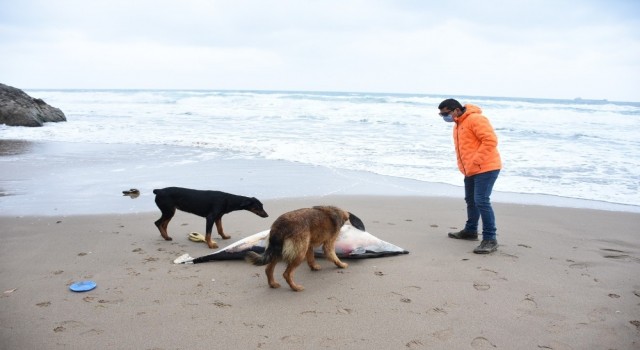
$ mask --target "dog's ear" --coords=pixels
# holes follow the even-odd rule
[[[241,207],[245,208],[250,206],[255,203],[261,203],[254,197],[245,197],[240,204]]]
[[[362,231],[366,231],[364,224],[358,217],[353,214],[349,212],[349,220],[352,226]]]

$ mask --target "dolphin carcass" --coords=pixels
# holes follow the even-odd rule
[[[340,233],[335,245],[336,255],[341,259],[352,259],[373,258],[410,253],[404,249],[380,239],[365,231],[360,230],[350,225],[344,225],[341,229]],[[184,264],[191,263],[195,264],[210,261],[223,260],[244,259],[245,253],[252,251],[262,254],[265,250],[268,240],[269,230],[265,230],[245,238],[234,243],[211,254],[195,258],[190,257],[187,253],[174,260],[174,264]],[[314,248],[315,256],[323,256],[322,246]]]

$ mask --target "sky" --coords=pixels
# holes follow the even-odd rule
[[[577,98],[640,102],[640,0],[513,0],[509,1],[433,0],[223,0],[92,0],[0,0],[0,82],[22,89],[177,89],[318,91],[365,92],[569,99]]]

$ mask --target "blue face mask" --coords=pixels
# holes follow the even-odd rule
[[[446,122],[454,122],[454,118],[453,118],[452,114],[447,114],[449,115],[442,116],[443,120]]]

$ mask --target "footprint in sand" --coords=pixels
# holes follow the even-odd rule
[[[502,251],[499,251],[497,252],[499,256],[511,259],[514,262],[518,261],[519,257],[516,255],[507,253]]]
[[[536,347],[540,349],[557,350],[571,350],[575,349],[571,346],[567,344],[556,341],[551,341],[551,343],[549,344],[539,345]]]
[[[629,253],[625,251],[614,249],[602,248],[604,258],[611,259],[626,261],[631,261],[640,262],[640,259],[636,257],[629,255]]]
[[[444,308],[440,307],[434,307],[426,311],[426,312],[428,315],[433,314],[438,314],[447,315],[448,313]]]
[[[574,269],[585,269],[589,266],[588,265],[587,263],[574,263],[568,266],[571,268]]]
[[[529,314],[538,308],[537,303],[532,296],[531,296],[527,294],[525,298],[521,301],[519,302],[517,310],[519,314],[523,315],[525,314]]]
[[[481,268],[479,267],[478,269],[483,272],[486,272],[491,275],[498,275],[498,272],[490,269],[485,268]]]
[[[471,345],[474,349],[490,349],[498,347],[492,343],[487,339],[483,337],[477,337],[472,340]]]
[[[525,306],[530,309],[534,309],[537,308],[537,304],[533,297],[529,295],[527,295],[520,303],[521,306]]]
[[[218,300],[212,303],[212,304],[220,308],[231,307],[231,305],[229,304],[223,303],[225,302],[219,301]]]
[[[619,260],[627,262],[635,261],[636,262],[640,262],[640,259],[626,254],[614,254],[612,255],[604,255],[604,258],[611,259]]]
[[[605,307],[601,307],[595,309],[587,314],[588,319],[593,323],[602,322],[603,322],[607,320],[607,315],[611,314],[611,310]]]
[[[446,341],[450,339],[454,336],[454,332],[452,328],[446,328],[448,329],[443,329],[430,334],[432,335],[431,336],[439,340],[440,341]]]
[[[414,339],[405,344],[405,347],[411,349],[420,348],[418,347],[423,347],[423,343],[420,340]]]
[[[80,335],[99,335],[105,332],[103,331],[105,330],[95,329],[90,329],[90,330],[80,333]]]
[[[77,321],[71,320],[67,320],[69,321],[63,321],[59,323],[59,326],[55,327],[54,330],[56,333],[65,331],[68,328],[76,328],[84,325],[83,324],[83,323]]]
[[[419,286],[415,286],[411,285],[409,286],[407,286],[403,288],[404,290],[409,291],[419,291],[423,288]]]
[[[257,328],[255,327],[262,329],[265,327],[265,324],[259,324],[243,322],[243,325],[246,327],[253,329]]]
[[[143,263],[154,262],[159,260],[159,258],[150,256],[146,257],[143,261]]]
[[[625,253],[625,251],[614,249],[606,248],[602,248],[600,249],[607,252],[620,253]]]
[[[483,291],[489,290],[491,288],[489,284],[484,282],[474,282],[473,286],[476,290]]]
[[[353,309],[345,308],[338,308],[337,310],[337,314],[348,315],[349,315],[355,312],[354,311]]]
[[[293,335],[288,335],[290,336],[284,336],[279,339],[284,343],[291,344],[302,344],[303,340],[301,337]]]

